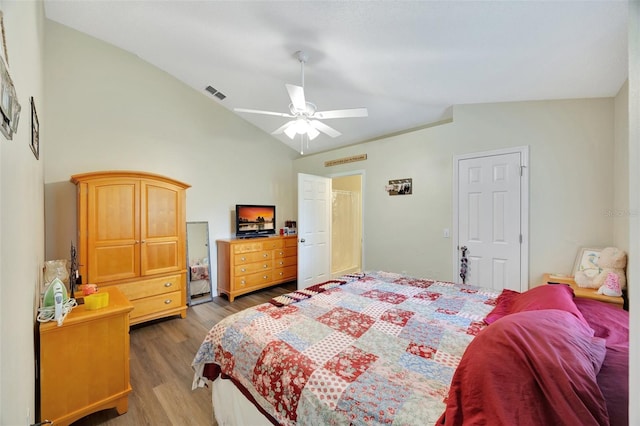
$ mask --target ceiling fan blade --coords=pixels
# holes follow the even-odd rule
[[[340,132],[325,124],[317,120],[312,120],[309,122],[312,127],[328,135],[329,136],[334,138],[341,135],[341,133]]]
[[[258,110],[252,109],[238,108],[234,108],[234,111],[239,112],[253,113],[257,114],[270,115],[289,118],[293,118],[294,116],[290,114],[277,112]]]
[[[296,110],[301,111],[305,111],[307,108],[303,87],[289,84],[285,84],[290,98],[293,105]]]
[[[285,132],[285,130],[295,123],[295,120],[291,120],[293,121],[289,121],[271,133],[271,134],[275,135],[276,134],[280,134],[284,132]]]
[[[367,108],[354,108],[352,109],[333,110],[327,111],[319,111],[314,114],[313,117],[323,119],[342,118],[368,117],[368,112]]]

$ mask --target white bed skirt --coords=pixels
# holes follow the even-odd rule
[[[271,426],[272,424],[236,387],[231,380],[218,378],[212,382],[212,402],[215,419],[220,426],[234,426],[238,425],[265,426]]]

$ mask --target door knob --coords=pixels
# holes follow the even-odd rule
[[[303,238],[301,239],[300,240],[301,243],[303,243],[307,241]]]

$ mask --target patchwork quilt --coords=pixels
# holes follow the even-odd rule
[[[233,378],[275,422],[286,425],[301,424],[434,424],[445,409],[445,401],[453,375],[466,347],[485,325],[483,319],[493,308],[499,293],[492,289],[414,278],[391,273],[374,272],[365,274],[346,276],[308,297],[292,296],[284,303],[265,303],[225,318],[210,330],[193,360],[194,388],[219,374]]]

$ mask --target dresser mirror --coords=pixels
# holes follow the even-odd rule
[[[190,306],[211,301],[213,298],[211,282],[211,276],[209,240],[209,231],[208,222],[187,222],[187,260],[188,268],[187,277],[188,293],[187,291],[188,302]]]

